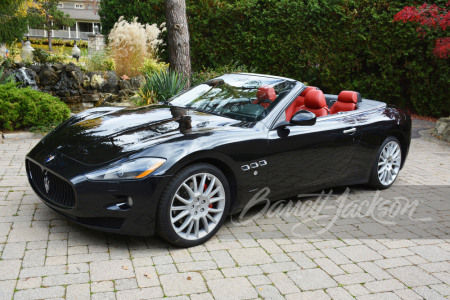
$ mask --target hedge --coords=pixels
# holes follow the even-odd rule
[[[0,84],[0,130],[11,130],[27,128],[38,126],[49,126],[53,124],[62,122],[69,117],[70,111],[66,104],[62,102],[57,98],[45,93],[34,90],[30,88],[18,88],[15,83]]]
[[[344,89],[357,90],[365,97],[405,106],[421,114],[437,116],[450,114],[450,107],[447,94],[450,81],[449,70],[449,60],[436,59],[432,53],[435,38],[449,33],[432,33],[421,39],[412,25],[394,22],[392,17],[406,5],[415,5],[416,1],[408,0],[296,0],[187,0],[188,20],[190,28],[192,61],[194,70],[220,67],[237,62],[264,73],[290,77],[319,87],[327,93],[338,93]],[[135,1],[102,0],[100,14],[105,34],[120,15],[130,18],[135,15],[140,17],[140,22],[159,23],[164,21],[164,0]],[[143,2],[147,3],[148,11],[133,14]],[[439,0],[434,2],[442,7],[446,4],[446,0]]]

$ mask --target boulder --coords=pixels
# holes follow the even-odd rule
[[[450,142],[450,117],[445,117],[447,118],[440,118],[436,123],[435,128],[433,131],[434,135],[438,136],[439,137],[448,142]]]
[[[105,73],[103,78],[105,81],[105,83],[101,90],[102,92],[107,93],[116,93],[119,91],[118,80],[116,73],[113,71],[109,71]]]
[[[92,89],[101,90],[106,83],[102,76],[99,74],[93,74],[90,81],[90,86]]]
[[[45,64],[46,65],[42,65],[38,74],[39,79],[40,87],[46,90],[50,90],[59,80],[59,78],[55,70],[49,65]]]

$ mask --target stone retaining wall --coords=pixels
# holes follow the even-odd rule
[[[33,65],[28,68],[18,68],[4,71],[4,76],[14,75],[17,82],[23,82],[24,86],[35,84],[36,88],[42,91],[58,97],[70,107],[72,111],[79,111],[97,106],[104,101],[108,96],[112,96],[108,101],[107,105],[118,105],[129,106],[131,97],[136,93],[145,77],[141,76],[125,80],[118,77],[114,71],[82,72],[80,68],[72,63],[68,64],[51,64]]]

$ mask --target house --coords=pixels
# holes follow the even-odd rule
[[[69,15],[76,21],[75,25],[69,28],[65,27],[60,30],[52,30],[52,37],[54,38],[65,39],[88,40],[88,35],[94,33],[94,26],[97,25],[100,29],[100,18],[93,6],[86,4],[89,1],[79,0],[64,0],[59,2],[58,6],[60,10]],[[25,36],[32,37],[47,37],[46,31],[38,29],[34,29],[30,28],[28,34]]]

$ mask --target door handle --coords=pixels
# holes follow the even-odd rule
[[[356,132],[357,128],[352,128],[350,129],[344,130],[343,133],[346,134],[351,134]]]

